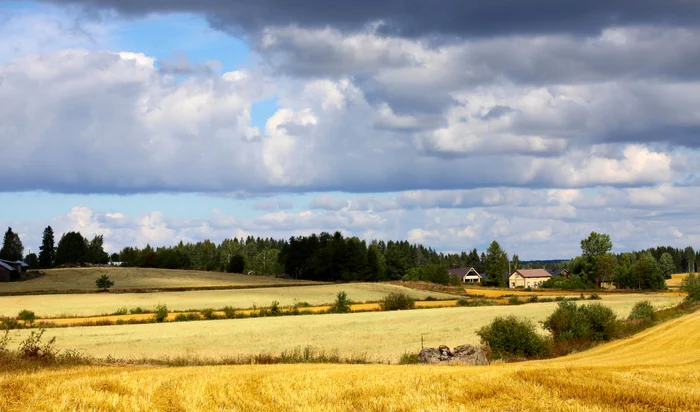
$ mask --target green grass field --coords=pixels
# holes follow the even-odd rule
[[[28,292],[75,291],[88,292],[97,291],[95,280],[103,274],[107,274],[114,283],[113,290],[136,290],[140,289],[218,287],[275,286],[282,286],[292,284],[315,284],[310,281],[280,279],[272,277],[189,270],[176,270],[143,268],[93,267],[91,268],[74,268],[45,270],[46,275],[42,277],[20,282],[0,283],[0,293],[24,293]]]
[[[332,304],[338,291],[344,290],[354,302],[377,301],[392,292],[404,292],[417,299],[433,296],[437,298],[450,299],[454,296],[433,292],[419,291],[389,284],[369,283],[344,284],[224,290],[205,290],[181,292],[151,293],[107,293],[93,294],[4,296],[0,297],[0,316],[16,316],[19,311],[26,309],[34,311],[37,316],[46,317],[69,316],[88,316],[112,313],[123,307],[130,309],[138,307],[145,309],[152,309],[159,303],[166,304],[170,310],[181,310],[213,308],[217,309],[227,306],[238,308],[249,308],[253,306],[269,306],[272,301],[277,301],[283,306],[291,306],[298,302],[307,302],[312,305]]]
[[[395,362],[404,352],[419,352],[422,335],[426,346],[448,345],[453,346],[465,343],[479,343],[474,331],[500,315],[516,314],[538,321],[542,320],[554,310],[556,303],[539,303],[517,306],[463,307],[390,312],[376,312],[347,314],[186,322],[155,324],[47,329],[46,336],[56,336],[59,348],[76,349],[90,355],[105,357],[109,355],[120,358],[182,356],[219,357],[229,355],[269,352],[275,353],[308,345],[325,350],[337,350],[344,355],[367,353],[371,359]],[[635,301],[650,300],[657,306],[671,305],[680,301],[681,297],[656,295],[613,295],[604,297],[603,303],[611,307],[621,316],[627,316]],[[19,336],[27,335],[28,331],[16,331]]]

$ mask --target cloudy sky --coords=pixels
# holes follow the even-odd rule
[[[593,230],[611,234],[617,252],[659,245],[700,246],[700,36],[700,2],[696,0],[481,1],[469,0],[327,2],[319,0],[173,0],[52,0],[33,2],[0,0],[0,211],[0,225],[18,230],[26,247],[37,252],[42,229],[50,223],[58,233],[76,229],[88,236],[103,234],[110,252],[127,245],[165,245],[179,242],[247,236],[280,237],[334,230],[368,239],[409,239],[447,252],[475,248],[482,250],[493,238],[523,259],[563,258],[578,254],[580,240]]]

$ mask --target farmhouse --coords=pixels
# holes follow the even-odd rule
[[[465,267],[452,268],[448,270],[450,277],[454,278],[458,278],[464,283],[476,283],[481,282],[482,276],[476,271],[474,267]]]
[[[16,272],[17,279],[18,277],[19,279],[19,275],[26,272],[29,266],[29,265],[24,262],[20,260],[16,261],[12,261],[3,259],[0,259],[0,263],[3,263],[13,268]]]
[[[552,277],[551,273],[543,269],[519,269],[511,274],[508,279],[509,288],[514,288],[521,287],[525,288],[529,287],[534,288],[538,288],[544,282]]]
[[[18,275],[16,268],[11,265],[4,262],[5,261],[0,261],[0,282],[8,282],[15,279],[19,278],[19,273]]]

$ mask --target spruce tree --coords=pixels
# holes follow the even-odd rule
[[[2,248],[0,250],[0,259],[11,261],[21,261],[23,257],[23,246],[18,234],[12,231],[12,227],[9,227],[4,236]]]
[[[49,226],[44,229],[42,240],[42,244],[40,247],[39,262],[40,268],[50,268],[53,266],[55,259],[55,242],[53,229]]]

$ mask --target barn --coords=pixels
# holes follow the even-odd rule
[[[4,262],[0,261],[0,282],[8,282],[12,280],[13,278],[17,277],[16,270],[14,267]]]

